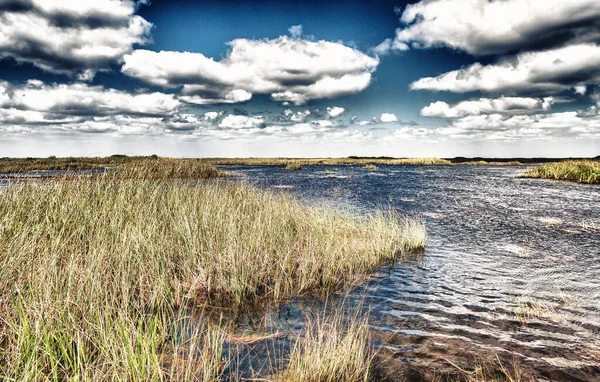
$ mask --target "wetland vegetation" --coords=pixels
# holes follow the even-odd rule
[[[527,170],[521,175],[522,177],[547,179],[567,181],[580,183],[595,184],[600,183],[600,160],[573,160],[569,161],[565,161],[545,164],[540,166],[531,168]]]
[[[5,187],[0,194],[0,372],[4,380],[191,380],[214,381],[237,376],[224,349],[228,336],[226,326],[210,320],[196,324],[184,341],[178,333],[184,331],[185,312],[196,305],[244,306],[336,289],[349,281],[426,244],[423,221],[399,217],[394,211],[382,209],[362,216],[325,206],[308,207],[287,194],[264,191],[240,182],[200,182],[196,179],[222,174],[202,161],[159,160],[146,157],[142,162],[133,160],[120,161],[121,171],[93,175],[60,177],[51,180],[16,182]],[[340,318],[322,321],[314,320],[304,336],[297,338],[286,367],[274,371],[273,379],[300,381],[342,380],[351,381],[368,376],[371,357],[364,322],[343,323]]]

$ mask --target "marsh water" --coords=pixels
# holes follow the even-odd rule
[[[493,363],[500,358],[517,362],[526,375],[541,381],[600,381],[600,186],[521,178],[516,176],[527,167],[454,165],[450,166],[379,166],[375,171],[356,166],[307,166],[295,172],[278,167],[223,166],[225,170],[244,176],[233,178],[282,192],[290,192],[309,205],[329,204],[363,214],[380,207],[397,209],[400,213],[422,218],[426,224],[428,238],[425,252],[384,267],[338,297],[348,315],[368,314],[374,345],[385,360],[387,376],[392,380],[432,380],[431,370],[455,370],[469,362]],[[269,333],[277,335],[241,348],[240,369],[248,371],[248,377],[258,373],[267,376],[277,366],[268,356],[286,356],[294,336],[302,333],[307,311],[319,312],[328,304],[317,298],[302,298],[250,313],[243,313],[235,319],[244,338],[259,338]],[[59,174],[45,172],[26,174],[24,180]],[[240,348],[233,340],[228,351],[240,354]],[[0,187],[10,181],[0,179]]]
[[[368,301],[371,327],[379,341],[375,344],[401,365],[440,365],[454,356],[491,354],[513,359],[534,370],[538,380],[600,380],[600,230],[600,186],[518,178],[523,166],[382,166],[369,171],[359,166],[307,166],[298,171],[286,170],[280,167],[225,167],[230,171],[243,175],[247,182],[292,193],[308,204],[328,203],[362,212],[379,207],[392,207],[407,215],[422,217],[426,222],[428,241],[423,255],[401,261],[378,272],[353,292],[360,301]],[[271,319],[293,321],[295,306],[290,304],[277,314],[271,314]]]

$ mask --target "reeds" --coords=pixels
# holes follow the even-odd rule
[[[366,382],[370,379],[373,357],[373,353],[369,343],[368,328],[366,319],[351,318],[349,322],[345,322],[343,312],[337,311],[328,317],[324,316],[310,318],[303,336],[298,338],[291,352],[289,363],[286,369],[274,377],[274,381],[299,382]]]
[[[197,177],[197,170],[169,170],[134,166],[121,171],[98,176],[11,185],[0,194],[0,375],[5,380],[195,380],[212,381],[221,378],[227,365],[222,348],[225,338],[220,329],[207,325],[199,330],[192,341],[182,344],[176,332],[181,309],[191,303],[224,301],[234,305],[248,304],[263,299],[278,300],[336,287],[360,273],[371,271],[383,262],[395,260],[400,252],[406,253],[423,246],[424,228],[422,222],[401,218],[391,211],[377,211],[367,216],[359,217],[327,207],[306,207],[288,194],[275,194],[238,183],[205,183],[180,179]],[[420,227],[423,235],[413,234]]]
[[[536,167],[531,168],[520,175],[521,177],[550,179],[592,184],[596,184],[600,183],[600,161],[588,160],[576,160],[572,161],[565,161],[553,163],[549,163]]]

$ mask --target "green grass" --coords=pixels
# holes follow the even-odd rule
[[[596,184],[600,183],[600,161],[586,160],[578,160],[574,161],[566,161],[546,164],[536,167],[530,168],[520,176],[530,178],[538,178],[547,179],[568,181],[581,183]]]
[[[325,207],[306,207],[289,195],[272,193],[237,183],[201,183],[182,179],[197,176],[196,171],[155,165],[139,166],[131,164],[120,171],[101,176],[65,178],[61,180],[13,184],[0,193],[0,376],[0,380],[125,380],[136,381],[169,380],[219,380],[229,364],[223,353],[224,329],[207,323],[198,326],[193,336],[182,343],[176,334],[185,308],[193,304],[226,302],[230,305],[244,305],[266,300],[281,300],[322,290],[335,289],[359,275],[424,245],[425,233],[422,222],[399,217],[391,211],[377,211],[367,216],[359,216]]]

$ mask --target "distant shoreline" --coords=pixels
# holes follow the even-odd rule
[[[404,158],[382,157],[367,157],[351,156],[343,158],[215,158],[181,158],[186,161],[201,162],[212,165],[286,166],[291,165],[307,166],[316,165],[513,165],[551,163],[576,160],[600,160],[600,156],[593,158],[544,158],[540,157],[530,158],[496,158],[474,157],[434,158]],[[136,162],[141,162],[159,158],[155,155],[149,156],[137,156],[113,155],[108,157],[71,157],[59,158],[55,157],[41,158],[0,158],[0,173],[17,173],[50,170],[89,170],[115,167]]]

